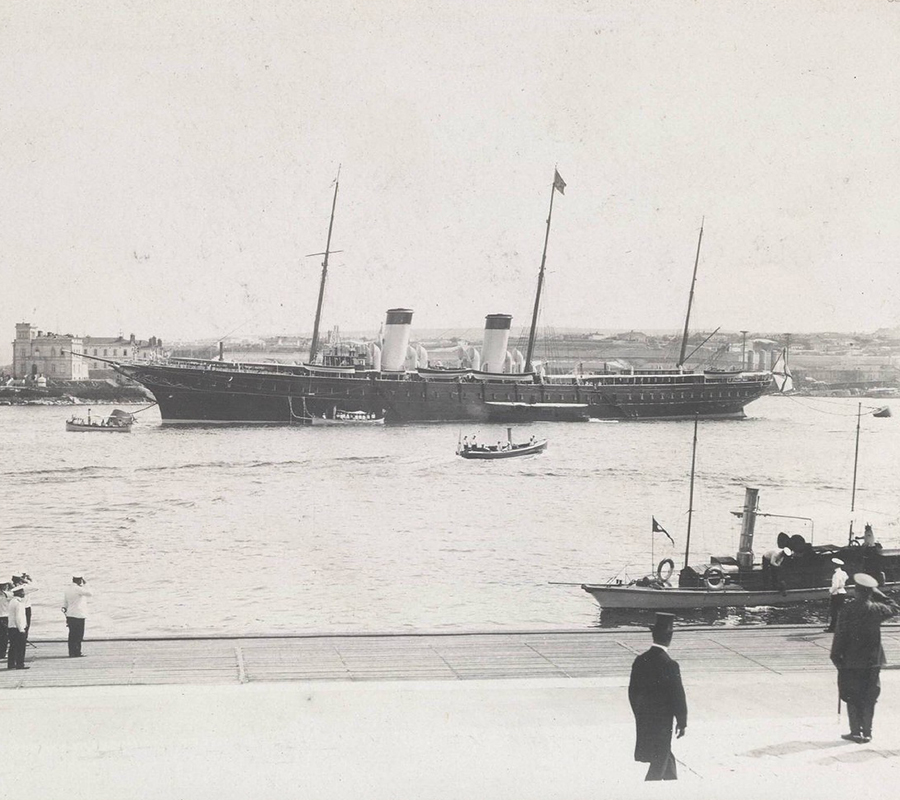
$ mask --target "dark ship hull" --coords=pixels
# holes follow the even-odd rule
[[[321,415],[336,404],[346,411],[361,411],[383,416],[388,423],[421,422],[477,422],[516,423],[542,421],[623,420],[744,417],[744,406],[767,391],[771,381],[770,373],[702,373],[663,372],[580,376],[576,378],[553,378],[542,381],[482,380],[469,377],[451,381],[429,379],[416,373],[387,374],[370,371],[330,376],[316,375],[302,366],[254,365],[215,361],[172,361],[155,364],[112,363],[116,371],[148,388],[158,403],[164,423],[299,424],[308,414]]]

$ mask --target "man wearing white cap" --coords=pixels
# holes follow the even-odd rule
[[[841,559],[834,557],[831,562],[835,565],[830,592],[830,598],[829,621],[828,626],[823,630],[826,632],[834,632],[839,615],[840,609],[846,598],[846,583],[849,576],[843,569],[844,562]]]
[[[673,635],[674,614],[658,613],[652,631],[653,644],[648,651],[638,656],[633,662],[628,693],[636,724],[635,762],[650,762],[645,781],[677,780],[676,762],[671,750],[673,718],[678,739],[684,735],[687,722],[687,706],[678,663],[667,654]]]
[[[871,742],[874,710],[880,691],[880,668],[887,663],[881,641],[881,625],[884,620],[894,615],[898,609],[892,601],[879,591],[876,579],[866,573],[857,573],[852,577],[855,584],[855,597],[842,608],[832,643],[830,657],[838,672],[839,698],[847,703],[850,732],[840,738],[859,743]]]
[[[767,579],[770,588],[779,589],[783,595],[786,593],[786,587],[782,575],[782,567],[785,557],[790,557],[794,554],[790,548],[785,546],[767,552],[763,555],[762,562],[763,572]]]
[[[8,660],[7,665],[8,669],[30,669],[24,664],[26,641],[27,623],[25,609],[25,590],[22,584],[12,586],[13,595],[10,601],[8,613],[9,645]]]
[[[85,586],[86,582],[79,572],[72,577],[72,582],[64,593],[63,611],[66,616],[66,622],[68,629],[68,651],[69,657],[82,657],[81,651],[84,634],[88,597],[92,596],[92,592]]]

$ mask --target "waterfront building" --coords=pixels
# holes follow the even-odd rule
[[[28,322],[16,324],[16,337],[13,343],[13,379],[36,379],[43,378],[48,381],[71,381],[114,378],[115,372],[106,364],[79,357],[79,353],[119,360],[151,360],[162,355],[162,341],[155,337],[145,340],[137,340],[133,333],[127,340],[123,337],[83,337],[70,334],[60,334],[37,329]]]

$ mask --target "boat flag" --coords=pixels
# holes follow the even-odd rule
[[[789,367],[787,363],[787,352],[785,347],[779,355],[772,366],[772,376],[780,393],[786,393],[793,390],[793,378]]]
[[[663,532],[674,546],[674,541],[670,535],[657,521],[654,516],[652,519],[652,532]]]
[[[559,192],[559,193],[564,195],[564,190],[566,186],[565,182],[560,175],[557,170],[555,170],[554,177],[553,188]]]

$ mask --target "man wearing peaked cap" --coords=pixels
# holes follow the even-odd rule
[[[825,628],[825,632],[834,632],[839,614],[841,608],[846,598],[846,583],[848,579],[848,574],[843,570],[844,562],[839,558],[831,558],[834,567],[834,571],[830,591],[830,599],[829,620],[828,627]]]
[[[629,700],[635,717],[636,731],[635,761],[649,763],[645,781],[677,779],[676,762],[671,750],[673,719],[678,738],[684,735],[687,722],[687,706],[678,663],[667,654],[673,636],[674,614],[657,613],[654,625],[650,628],[654,644],[633,662],[629,686]]]
[[[856,585],[855,597],[842,608],[833,640],[830,657],[838,672],[839,698],[847,703],[850,731],[841,738],[859,743],[868,743],[871,739],[875,705],[880,694],[880,668],[887,663],[881,641],[881,623],[898,612],[897,606],[880,591],[876,579],[865,573],[855,573],[852,579]]]
[[[65,589],[62,609],[66,617],[66,622],[68,630],[68,651],[69,657],[81,657],[87,611],[88,598],[93,594],[87,587],[81,571],[73,573],[72,583]]]
[[[26,643],[27,622],[25,611],[25,590],[23,585],[19,584],[12,587],[12,597],[9,604],[8,617],[9,648],[7,665],[9,669],[29,669],[24,663]]]

